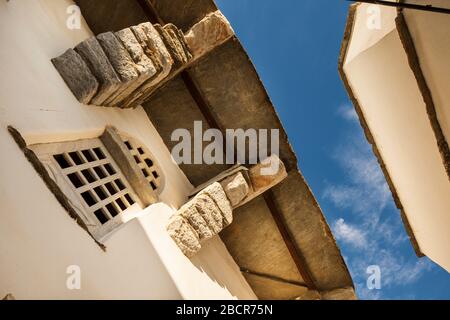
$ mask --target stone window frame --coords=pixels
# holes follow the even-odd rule
[[[120,132],[119,134],[133,158],[136,163],[141,170],[149,185],[154,190],[157,195],[160,195],[164,189],[165,185],[165,175],[153,154],[148,147],[137,138],[124,132]]]
[[[61,205],[67,212],[94,240],[102,249],[106,250],[104,243],[114,231],[118,230],[120,226],[136,217],[146,207],[159,201],[157,192],[161,193],[164,187],[165,178],[157,160],[149,150],[147,146],[132,136],[125,133],[119,134],[116,128],[108,125],[100,136],[76,140],[41,143],[28,145],[18,130],[12,126],[8,126],[8,131],[28,160]],[[153,164],[153,169],[157,172],[159,183],[155,191],[151,186],[122,138],[125,137],[135,144],[137,148],[142,148],[145,156],[151,159]],[[81,194],[88,191],[97,203],[91,206]],[[95,212],[101,208],[108,220],[102,223]],[[88,177],[83,174],[81,170],[89,170],[95,181],[88,181]],[[113,195],[108,191],[107,183],[111,183],[118,192]],[[100,187],[107,196],[102,198],[93,188]],[[107,205],[114,201],[111,205],[119,212],[112,214]],[[73,158],[69,153],[78,152]],[[96,153],[95,148],[99,149],[101,156]],[[124,186],[119,186],[115,180],[119,181]],[[66,163],[61,166],[59,160]],[[93,169],[101,165],[100,169]]]
[[[130,220],[143,207],[142,202],[136,194],[110,153],[99,137],[74,141],[34,144],[29,147],[44,166],[50,176],[69,200],[70,204],[94,238],[100,242],[104,241],[110,233],[125,222]]]

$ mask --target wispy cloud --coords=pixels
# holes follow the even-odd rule
[[[428,260],[407,259],[400,251],[400,246],[408,240],[399,216],[386,210],[395,207],[383,174],[377,161],[358,124],[358,118],[352,106],[342,105],[338,110],[338,116],[345,120],[350,126],[350,133],[341,144],[332,153],[333,158],[346,174],[346,179],[337,183],[329,183],[321,196],[334,205],[334,207],[347,214],[351,219],[339,217],[331,224],[333,232],[336,238],[346,250],[351,250],[352,254],[345,256],[355,282],[360,299],[380,299],[385,298],[383,290],[368,290],[366,283],[368,276],[366,272],[368,265],[379,265],[381,272],[382,288],[391,288],[415,283],[427,271],[431,270],[433,264]]]
[[[365,251],[372,246],[373,250],[368,250],[366,254],[354,255],[351,257],[346,256],[345,260],[350,269],[357,291],[359,299],[368,300],[388,299],[399,298],[396,296],[390,296],[391,289],[396,289],[396,288],[414,284],[426,273],[431,271],[433,267],[433,263],[428,258],[424,258],[420,260],[414,259],[407,259],[398,252],[390,249],[386,249],[381,245],[370,241]],[[369,276],[366,268],[371,265],[375,265],[379,266],[381,273],[381,290],[370,290],[367,285],[367,280]]]
[[[364,300],[378,300],[382,299],[382,296],[380,291],[374,290],[370,290],[364,285],[359,286],[360,288],[360,289],[358,293],[359,299]]]
[[[368,244],[365,234],[361,229],[356,226],[351,225],[346,223],[344,219],[340,218],[332,225],[333,232],[337,240],[340,240],[354,247],[359,248],[366,248]]]
[[[347,174],[348,182],[343,184],[331,184],[326,187],[323,196],[334,203],[335,206],[341,209],[349,209],[355,213],[366,214],[369,212],[376,215],[383,211],[390,201],[391,195],[383,174],[380,169],[379,165],[372,153],[371,149],[366,145],[364,136],[361,135],[351,138],[344,144],[337,147],[333,154],[333,158],[337,161]]]
[[[431,261],[426,258],[410,263],[405,263],[401,265],[401,269],[396,274],[392,273],[393,277],[392,284],[401,285],[415,283],[425,272],[430,271],[433,267]]]
[[[338,109],[338,115],[339,115],[346,120],[356,122],[358,122],[358,117],[356,112],[353,106],[348,104],[342,104]]]

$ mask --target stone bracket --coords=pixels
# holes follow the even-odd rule
[[[74,95],[80,103],[108,107],[131,108],[137,107],[145,101],[159,88],[218,46],[222,44],[233,36],[234,32],[226,19],[220,12],[216,11],[208,15],[196,24],[185,34],[173,24],[159,25],[148,22],[120,30],[116,32],[106,32],[86,40],[51,61]]]
[[[195,189],[191,194],[191,199],[172,216],[167,226],[167,231],[178,246],[187,257],[193,257],[201,248],[201,243],[215,236],[231,223],[233,219],[232,210],[250,201],[279,183],[288,176],[284,164],[277,156],[273,155],[262,162],[248,169],[239,164],[223,172],[211,180]],[[272,172],[267,172],[267,168],[277,168]]]
[[[255,198],[279,183],[287,177],[287,173],[284,165],[277,155],[273,155],[260,163],[254,166],[249,169],[239,164],[221,173],[207,182],[194,189],[189,196],[191,198],[209,185],[215,182],[220,182],[232,204],[233,209],[242,206]],[[276,174],[265,174],[261,170],[267,169],[272,165],[278,166]],[[237,189],[243,190],[238,193]]]

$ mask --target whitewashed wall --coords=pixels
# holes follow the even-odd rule
[[[406,10],[404,14],[406,22],[408,25],[420,62],[420,66],[432,95],[438,119],[442,130],[447,142],[450,142],[450,61],[449,57],[450,49],[450,38],[449,34],[450,24],[450,15],[446,14],[439,14],[415,10]],[[450,1],[446,0],[429,0],[427,3],[437,7],[450,8]]]
[[[184,257],[164,231],[165,224],[171,213],[183,203],[192,187],[178,167],[172,162],[168,151],[142,108],[131,110],[115,110],[79,104],[49,60],[92,35],[84,21],[80,30],[70,30],[66,27],[67,7],[73,3],[67,0],[0,1],[0,252],[0,298],[11,292],[17,299],[41,299],[45,298],[66,299],[164,299],[171,298],[200,299],[256,298],[232,259],[219,237],[209,242],[192,262]],[[160,197],[163,202],[146,209],[139,218],[133,220],[116,232],[106,243],[107,251],[103,252],[85,232],[67,214],[26,159],[7,131],[8,124],[19,130],[29,144],[71,140],[99,136],[106,125],[112,125],[146,143],[161,166],[166,179],[165,189]],[[67,290],[66,285],[66,268],[70,265],[81,266],[82,290]]]
[[[402,203],[412,229],[422,252],[435,262],[450,272],[450,252],[448,248],[450,241],[450,184],[426,110],[425,104],[413,73],[408,63],[407,56],[394,23],[397,11],[393,8],[383,9],[381,30],[369,30],[364,22],[367,18],[367,4],[358,5],[356,21],[349,47],[350,54],[345,61],[344,70],[356,97],[361,105],[362,111]],[[448,72],[448,56],[450,52],[448,41],[440,41],[443,37],[442,28],[449,29],[450,19],[445,15],[439,15],[426,23],[415,15],[409,17],[408,21],[418,48],[418,53],[437,105],[438,116],[445,134],[448,127],[448,117],[449,105],[445,99],[448,95]],[[420,22],[419,26],[426,27],[426,37],[418,32],[413,24]],[[444,24],[442,16],[447,17]]]

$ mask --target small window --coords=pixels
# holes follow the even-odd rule
[[[83,186],[84,184],[83,180],[80,178],[79,173],[70,173],[72,174],[68,174],[68,177],[72,183],[75,188],[79,188]]]
[[[130,183],[134,177],[128,172],[125,176],[121,170],[125,170],[114,161],[118,157],[113,157],[106,147],[108,143],[102,137],[65,142],[37,144],[30,146],[47,170],[50,176],[67,198],[67,203],[83,221],[87,229],[96,240],[100,241],[119,225],[134,215],[123,215],[127,213],[136,213],[135,209],[142,207],[143,201],[135,192]],[[149,191],[156,194],[161,192],[163,184],[163,174],[153,156],[146,146],[134,138],[121,136],[122,140],[126,147],[122,149],[131,155],[130,160],[138,166],[139,171],[134,170],[132,174],[139,175],[139,179],[146,179]]]
[[[84,177],[88,183],[92,183],[96,181],[96,179],[91,169],[83,169],[85,170],[81,170],[81,172]]]
[[[71,166],[69,162],[67,160],[64,154],[58,154],[53,156],[54,158],[62,169],[65,169]]]
[[[109,221],[108,217],[104,214],[103,209],[99,209],[94,212],[94,213],[96,217],[99,221],[102,224],[104,224]]]
[[[58,173],[62,178],[55,177],[55,181],[78,210],[83,209],[81,217],[89,228],[94,231],[106,224],[136,203],[136,196],[113,159],[99,138],[68,142],[42,144],[31,146],[41,161],[48,166],[53,168],[49,170],[54,174]]]
[[[130,150],[134,149],[133,148],[130,142],[128,141],[126,141],[124,142],[128,149]]]
[[[95,153],[98,159],[101,160],[105,159],[105,156],[103,152],[100,148],[96,147],[98,148],[94,148],[93,150]]]
[[[122,139],[125,145],[130,152],[134,160],[138,166],[141,170],[143,175],[147,181],[150,188],[156,192],[156,193],[160,193],[162,190],[163,182],[160,168],[155,162],[153,156],[147,147],[136,139],[128,136],[122,135]]]
[[[133,205],[135,202],[131,197],[129,194],[125,194],[125,198],[129,204],[129,205]]]
[[[92,162],[96,160],[91,150],[83,150],[82,153],[87,161],[88,162]]]

